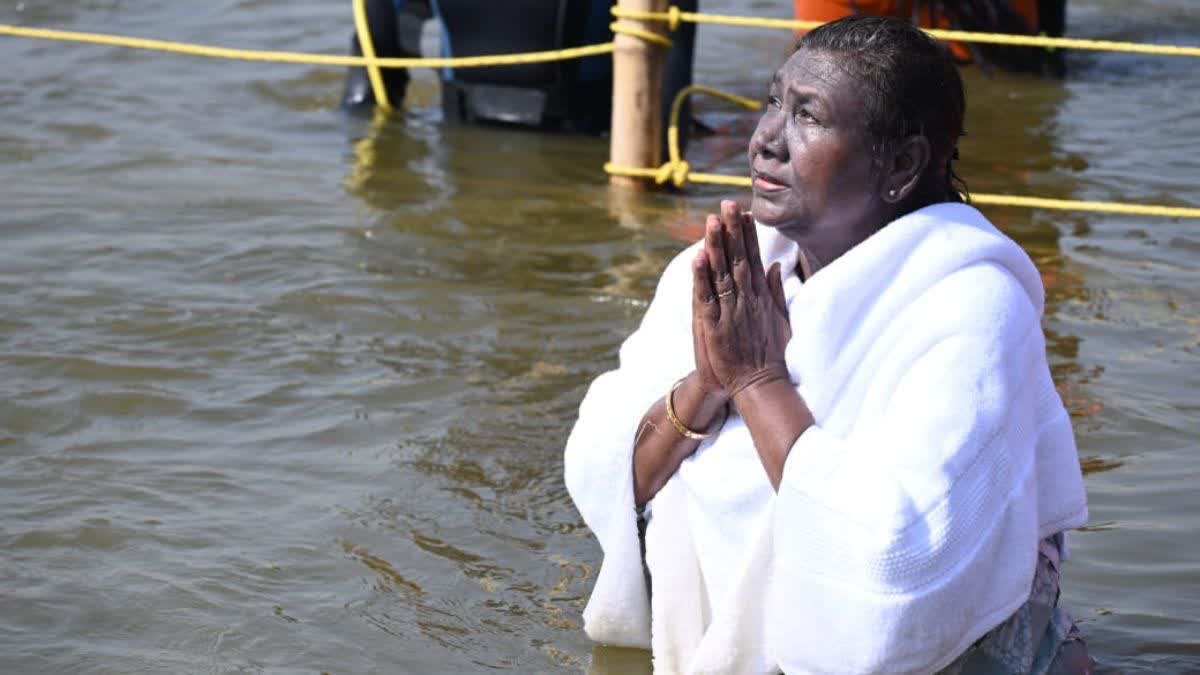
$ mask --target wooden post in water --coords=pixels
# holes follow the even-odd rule
[[[661,164],[662,114],[663,104],[661,96],[666,49],[636,36],[616,33],[613,60],[613,90],[610,147],[610,162],[617,166],[655,168]],[[666,12],[670,0],[618,0],[618,6],[624,10],[647,12]],[[620,18],[620,23],[665,36],[666,23],[659,21],[640,21]],[[611,184],[639,189],[645,189],[654,185],[651,179],[614,176],[609,177]]]

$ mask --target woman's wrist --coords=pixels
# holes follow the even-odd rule
[[[758,402],[768,399],[773,399],[788,392],[795,393],[794,388],[785,374],[781,375],[765,373],[740,387],[730,400],[735,408],[752,407]]]
[[[734,405],[747,427],[772,486],[777,489],[782,479],[783,469],[792,447],[800,436],[815,423],[812,413],[785,373],[783,376],[762,377],[753,384],[738,391],[733,400]]]
[[[695,409],[695,416],[704,420],[711,421],[730,400],[729,394],[718,384],[712,384],[706,383],[698,371],[692,371],[684,380],[676,394],[687,398],[692,404],[688,409]]]
[[[727,396],[720,390],[715,391],[705,386],[698,374],[693,372],[653,404],[643,419],[640,430],[634,441],[633,467],[635,505],[641,505],[652,499],[677,469],[680,463],[698,447],[699,442],[678,432],[669,418],[666,409],[666,396],[670,396],[676,420],[688,429],[703,433],[712,428],[720,415],[726,415]]]
[[[762,369],[749,375],[731,387],[728,394],[730,400],[736,407],[740,406],[739,402],[756,397],[764,388],[771,389],[780,385],[791,387],[790,377],[784,364]]]
[[[673,385],[664,398],[665,407],[668,420],[680,435],[690,440],[701,441],[708,439],[724,424],[728,417],[729,407],[727,403],[720,405],[721,416],[720,421],[715,423],[713,428],[703,431],[691,429],[681,421],[674,411],[673,401],[676,390],[683,386],[687,379],[686,375]],[[699,411],[695,417],[702,419],[707,417],[713,405],[717,403],[719,399],[704,392],[699,395],[703,397],[697,407]]]

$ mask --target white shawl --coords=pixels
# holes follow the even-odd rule
[[[692,368],[690,262],[699,243],[680,254],[667,268],[641,326],[620,348],[620,367],[595,379],[583,402],[565,451],[565,479],[572,498],[603,549],[604,559],[584,615],[585,631],[599,643],[652,648],[658,672],[929,673],[945,666],[1028,599],[1039,539],[1087,522],[1086,501],[1070,422],[1050,378],[1041,326],[1043,291],[1039,274],[1026,254],[969,205],[940,204],[906,215],[857,246],[803,284],[794,274],[797,246],[768,227],[758,226],[764,264],[782,261],[793,337],[785,352],[789,374],[817,421],[791,448],[778,494],[772,492],[742,420],[735,416],[682,467],[655,498],[647,540],[647,560],[653,579],[653,609],[643,579],[632,493],[632,444],[637,425],[648,407]]]

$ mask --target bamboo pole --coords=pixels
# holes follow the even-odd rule
[[[666,49],[635,36],[616,32],[614,37],[612,118],[610,144],[610,161],[617,166],[657,167],[662,163],[661,146],[663,134],[661,96]],[[671,0],[618,0],[619,7],[624,10],[644,12],[665,12]],[[612,185],[646,189],[655,185],[650,179],[613,176],[609,179]],[[659,21],[640,21],[621,19],[623,24],[664,35],[666,23]]]

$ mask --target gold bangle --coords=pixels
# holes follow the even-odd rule
[[[713,430],[706,433],[695,432],[687,427],[679,420],[674,411],[672,399],[673,392],[681,386],[686,378],[686,376],[674,383],[664,398],[667,415],[669,421],[678,433],[686,438],[694,440],[704,440],[713,436],[724,424],[728,416],[728,404],[724,408],[724,414],[719,424],[715,426]]]

